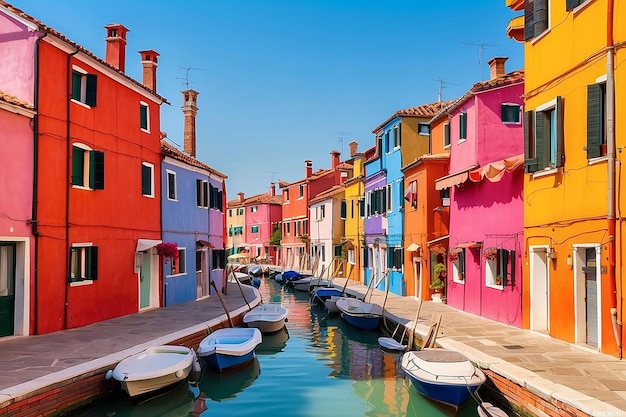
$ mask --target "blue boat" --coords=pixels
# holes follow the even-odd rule
[[[258,328],[223,328],[213,332],[203,339],[200,343],[196,355],[212,368],[220,372],[235,368],[243,367],[253,360],[255,347],[262,342],[262,335]]]
[[[378,328],[382,315],[382,308],[376,304],[365,302],[355,298],[341,297],[336,300],[336,306],[344,320],[353,326],[365,330],[375,330]]]
[[[467,357],[455,351],[440,349],[425,349],[420,351],[411,351],[404,354],[402,358],[402,368],[409,378],[416,391],[423,396],[458,410],[486,380],[485,374],[471,363]]]
[[[339,297],[343,296],[343,292],[335,287],[318,287],[313,290],[313,294],[312,296],[314,301],[318,302],[321,306],[325,306],[325,301],[329,299],[334,296]]]

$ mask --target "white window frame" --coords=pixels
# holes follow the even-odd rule
[[[502,119],[502,114],[501,116],[501,120],[503,124],[508,125],[520,125],[522,122],[523,115],[522,111],[522,107],[520,104],[516,103],[512,103],[504,102],[506,103],[501,103],[501,106],[516,107],[517,107],[518,111],[518,120],[517,122],[513,121],[506,121]]]
[[[166,169],[166,191],[167,199],[171,201],[178,201],[177,196],[177,177],[176,172],[168,169]],[[170,180],[169,182],[170,175],[173,176],[174,180],[174,198],[170,197]]]
[[[82,75],[81,80],[81,85],[80,100],[77,100],[71,97],[71,102],[75,103],[88,109],[92,109],[90,105],[86,104],[87,78],[86,76],[90,73],[77,65],[72,65],[72,72],[76,71]]]
[[[83,150],[83,184],[81,185],[76,184],[72,184],[72,188],[87,190],[91,190],[89,185],[90,181],[90,169],[91,171],[90,163],[90,159],[89,154],[93,149],[88,146],[81,143],[75,142],[72,146]]]
[[[79,254],[80,258],[79,267],[79,271],[82,276],[78,278],[73,278],[80,281],[76,281],[70,282],[70,286],[74,286],[89,285],[93,284],[93,280],[84,277],[86,270],[86,248],[93,247],[93,242],[84,242],[80,243],[74,243],[71,245],[71,249],[80,249]],[[70,258],[70,279],[72,272],[72,263]],[[70,255],[72,252],[70,249]]]
[[[386,210],[387,213],[391,213],[393,210],[393,203],[392,192],[393,186],[392,188],[392,183],[390,183],[386,185],[387,190],[386,191],[386,200],[387,198],[386,205],[387,205]]]
[[[150,194],[141,194],[145,197],[153,198],[155,197],[154,170],[154,165],[148,162],[142,162],[142,167],[144,166],[151,169],[151,179],[150,177],[151,186],[150,184],[151,189]]]
[[[171,277],[176,276],[185,275],[187,274],[186,261],[187,260],[186,253],[186,248],[184,247],[178,247],[179,256],[178,257],[178,266],[179,264],[178,273],[167,275]],[[181,273],[180,268],[181,270],[180,265],[184,266],[183,267],[183,271]],[[181,263],[181,251],[183,260]],[[175,262],[173,259],[169,262]]]
[[[555,98],[537,107],[534,112],[534,116],[532,122],[535,127],[535,120],[538,115],[541,114],[541,117],[544,117],[544,113],[548,111],[552,112],[553,117],[550,118],[550,128],[548,129],[550,133],[550,160],[551,166],[545,167],[543,173],[552,173],[557,170],[556,163],[556,133],[555,129],[556,117],[556,107],[557,99]],[[538,171],[533,174],[542,173],[542,171]],[[536,138],[534,138],[535,142],[536,145]]]
[[[140,126],[141,131],[142,131],[146,133],[150,133],[150,109],[149,104],[143,101],[140,101],[140,108],[145,108],[146,110],[146,128],[144,128]]]
[[[418,122],[418,135],[429,136],[431,132],[430,131],[430,124],[421,122]],[[425,127],[425,131],[423,130]]]

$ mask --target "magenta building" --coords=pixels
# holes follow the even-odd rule
[[[522,277],[521,268],[523,241],[523,164],[524,142],[522,109],[524,85],[524,71],[504,72],[505,58],[496,57],[490,60],[491,76],[489,80],[477,83],[450,107],[437,114],[430,123],[445,116],[449,118],[449,135],[446,139],[450,148],[449,175],[438,179],[435,186],[439,190],[449,189],[451,202],[450,207],[449,245],[447,264],[446,300],[449,305],[464,311],[517,327],[521,326]]]

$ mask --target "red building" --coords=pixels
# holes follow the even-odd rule
[[[341,163],[339,150],[330,151],[331,157],[331,168],[313,173],[312,161],[305,160],[305,177],[298,181],[291,183],[280,181],[279,185],[282,191],[282,229],[281,252],[281,263],[283,267],[300,271],[310,270],[310,235],[309,202],[312,198],[336,185],[342,184],[348,179],[352,177],[353,166],[348,163]]]
[[[82,326],[95,322],[136,312],[142,308],[158,307],[161,303],[159,295],[159,259],[154,246],[160,242],[160,106],[165,100],[156,93],[157,52],[142,50],[143,84],[125,75],[126,28],[120,24],[106,26],[106,60],[98,58],[91,52],[23,13],[24,18],[37,25],[46,35],[39,44],[35,59],[38,96],[35,141],[36,168],[35,183],[36,206],[35,229],[35,271],[32,291],[31,332],[37,334]]]

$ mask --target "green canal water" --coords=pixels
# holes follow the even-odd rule
[[[264,302],[279,302],[289,309],[287,331],[263,337],[263,343],[257,347],[255,361],[245,368],[221,375],[204,368],[200,384],[194,385],[186,383],[175,390],[139,405],[133,404],[125,393],[120,391],[76,413],[71,417],[136,417],[213,416],[330,417],[391,417],[418,416],[427,417],[450,416],[454,415],[449,409],[443,408],[417,394],[400,368],[400,354],[383,352],[377,343],[378,334],[374,332],[363,332],[352,327],[339,317],[329,317],[324,309],[310,305],[308,294],[282,287],[269,278],[263,278],[260,289]],[[476,402],[469,401],[456,416],[465,417],[478,417]]]

